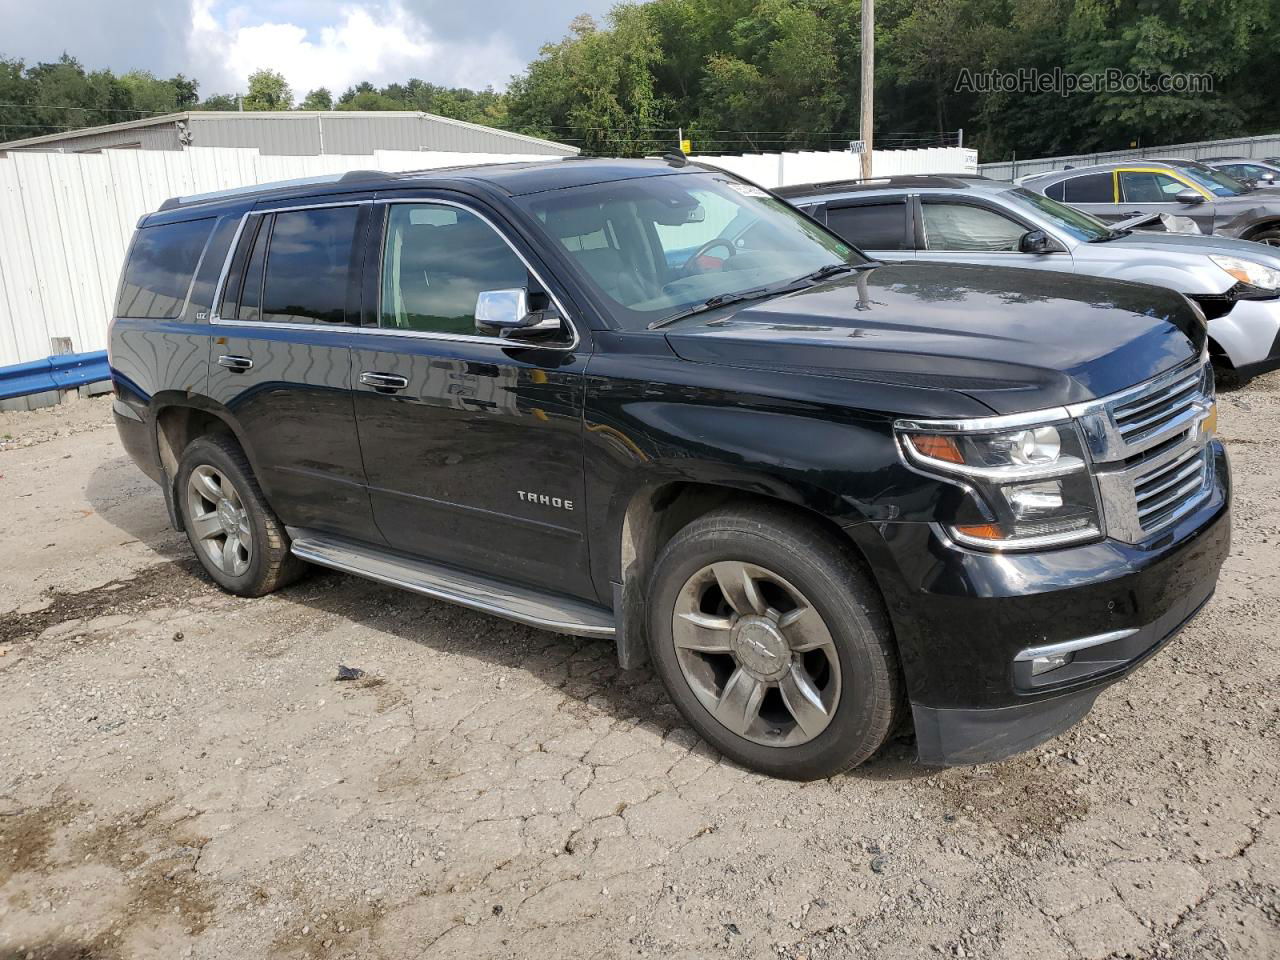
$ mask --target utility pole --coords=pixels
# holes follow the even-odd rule
[[[861,156],[861,175],[863,179],[870,179],[872,174],[874,76],[874,0],[861,0],[861,111],[860,134],[863,144],[863,152]]]

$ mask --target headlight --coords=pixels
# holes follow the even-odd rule
[[[897,429],[901,448],[906,461],[916,469],[941,477],[965,489],[968,495],[948,525],[949,534],[960,543],[990,549],[1029,549],[1077,542],[1100,536],[1098,504],[1079,433],[1072,421],[999,431],[973,431],[962,421],[950,423],[899,422]]]
[[[1216,265],[1239,282],[1264,289],[1273,290],[1280,288],[1280,271],[1256,262],[1232,256],[1220,255],[1210,255],[1209,259]]]

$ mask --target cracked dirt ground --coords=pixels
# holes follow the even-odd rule
[[[335,574],[320,573],[273,597],[250,602],[223,595],[200,575],[183,538],[166,528],[160,494],[118,447],[105,399],[0,420],[0,960],[118,960],[128,958],[726,957],[1259,958],[1280,956],[1277,688],[1280,677],[1280,373],[1222,397],[1221,429],[1230,442],[1237,484],[1234,547],[1212,606],[1174,643],[1130,680],[1104,694],[1086,722],[1031,754],[990,767],[922,770],[902,740],[853,774],[807,785],[770,781],[720,761],[683,726],[650,672],[619,673],[608,644],[565,639]],[[335,682],[339,662],[364,669],[363,680]]]

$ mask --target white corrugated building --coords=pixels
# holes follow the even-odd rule
[[[264,156],[364,155],[380,150],[571,156],[579,153],[577,147],[421,112],[363,111],[249,111],[237,112],[191,111],[1,143],[0,156],[11,151],[36,151],[91,154],[106,149],[130,149],[180,151],[186,147],[228,147],[255,148]]]

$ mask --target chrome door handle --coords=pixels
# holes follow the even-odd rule
[[[382,392],[394,392],[405,389],[408,385],[408,378],[398,375],[367,371],[361,373],[359,377],[360,383],[373,388]]]
[[[249,358],[245,357],[230,355],[223,355],[218,358],[218,364],[235,372],[243,372],[247,371],[253,367],[253,360]]]

